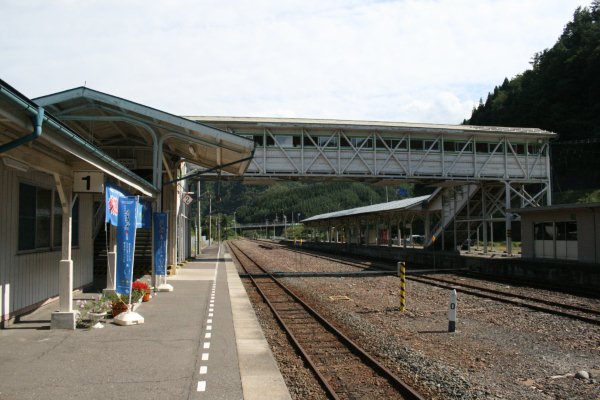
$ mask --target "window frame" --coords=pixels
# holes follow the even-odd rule
[[[58,193],[55,188],[49,188],[45,186],[22,181],[18,183],[19,185],[19,200],[18,215],[17,238],[17,254],[26,254],[44,252],[53,252],[62,250],[62,212],[59,219],[56,214],[57,207],[61,208],[59,198]],[[44,217],[43,213],[44,209],[40,209],[38,202],[41,191],[46,192],[50,197],[50,203],[47,212],[49,220],[48,223],[48,242],[41,245],[38,236],[38,219]],[[71,248],[79,248],[79,198],[77,197],[72,207],[72,233]],[[34,200],[34,206],[32,210],[25,210],[32,213],[34,215],[24,215],[21,198],[24,189],[35,193]],[[33,247],[28,247],[28,244],[23,244],[21,234],[23,229],[33,233]],[[22,219],[32,220],[32,226],[23,226]],[[55,231],[58,225],[58,232]]]

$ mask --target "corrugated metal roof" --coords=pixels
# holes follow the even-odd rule
[[[512,213],[525,214],[540,212],[553,211],[562,210],[583,209],[596,208],[600,208],[600,202],[595,202],[591,203],[581,203],[561,204],[546,206],[535,207],[517,208],[507,210]]]
[[[334,127],[338,129],[347,128],[363,128],[370,129],[377,128],[400,129],[422,130],[435,131],[453,131],[457,133],[472,133],[479,132],[483,133],[514,134],[527,134],[556,136],[556,134],[552,132],[536,128],[506,127],[462,125],[419,123],[380,121],[345,120],[331,119],[287,118],[247,117],[205,116],[188,116],[185,118],[204,123],[235,123],[278,126],[278,125],[314,127],[316,125],[324,127]]]
[[[319,220],[332,219],[350,216],[354,215],[374,213],[380,212],[400,210],[409,208],[419,204],[429,199],[432,195],[425,195],[427,196],[422,196],[383,203],[344,210],[337,211],[318,215],[302,220],[301,222],[311,222]]]

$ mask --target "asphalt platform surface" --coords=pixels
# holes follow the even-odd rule
[[[224,248],[207,248],[195,261],[186,263],[168,281],[174,288],[174,292],[160,292],[136,311],[146,319],[142,325],[119,326],[107,320],[102,329],[50,330],[51,313],[59,306],[56,301],[18,319],[0,331],[0,399],[115,399],[128,398],[153,399],[290,399],[289,394],[262,333],[235,268]],[[75,292],[74,299],[89,297],[87,293]]]

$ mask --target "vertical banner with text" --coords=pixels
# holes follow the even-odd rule
[[[118,187],[110,184],[106,184],[105,187],[105,222],[113,225],[114,226],[118,226],[118,208],[119,200],[125,196],[125,191]]]
[[[153,231],[154,237],[154,267],[155,275],[165,276],[166,274],[167,237],[168,225],[168,215],[165,213],[154,213],[154,227]]]
[[[131,292],[134,258],[137,209],[138,200],[134,197],[121,197],[118,202],[118,219],[116,239],[117,243],[116,283],[116,293],[129,295]]]

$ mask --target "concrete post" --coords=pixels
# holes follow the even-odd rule
[[[107,276],[106,287],[103,291],[103,294],[110,294],[115,292],[116,288],[116,259],[117,255],[116,234],[116,227],[109,223],[109,231],[110,233],[107,257]]]
[[[483,217],[482,222],[482,231],[483,237],[484,247],[483,251],[485,255],[488,251],[487,228],[487,212],[486,203],[485,188],[482,184],[481,188],[482,194],[482,213]]]
[[[508,210],[511,206],[511,201],[510,184],[507,180],[505,183],[505,205],[506,227],[505,225],[506,233],[506,247],[508,255],[512,255],[512,213],[509,213]]]
[[[51,329],[67,329],[74,330],[76,326],[76,314],[73,310],[73,262],[71,256],[72,234],[72,193],[70,188],[65,188],[60,178],[56,175],[55,180],[61,203],[62,211],[62,250],[61,259],[59,262],[59,311],[52,313],[51,320]]]

